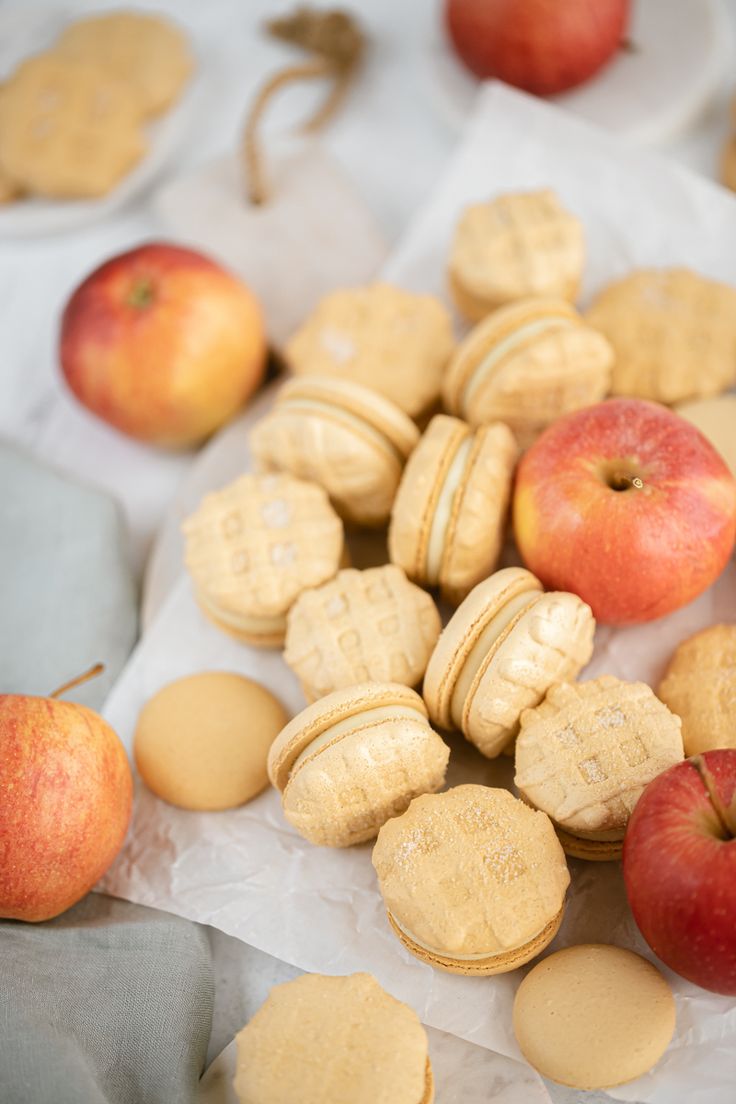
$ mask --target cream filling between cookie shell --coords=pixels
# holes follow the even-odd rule
[[[455,683],[452,694],[450,712],[453,722],[458,729],[462,729],[462,718],[465,701],[473,681],[492,645],[516,617],[521,612],[536,602],[541,597],[542,591],[534,589],[518,595],[509,600],[484,628],[470,652]]]
[[[470,436],[462,441],[448,470],[437,502],[431,524],[425,559],[425,574],[427,582],[433,585],[438,584],[444,553],[448,527],[452,513],[453,502],[458,491],[473,444],[474,437]]]
[[[564,328],[569,328],[578,324],[576,321],[560,316],[550,316],[526,323],[493,346],[472,372],[463,390],[461,401],[462,413],[467,417],[472,402],[488,376],[503,358],[520,346],[529,338],[549,330]]]
[[[516,950],[535,939],[547,927],[546,923],[536,932],[520,945],[493,951],[460,954],[447,950],[441,950],[431,946],[421,940],[413,933],[398,921],[394,913],[389,910],[392,921],[407,938],[422,949],[441,958],[462,962],[478,961],[491,958],[495,958]]]
[[[363,434],[367,434],[378,445],[392,456],[403,467],[405,458],[394,444],[390,438],[365,419],[340,406],[312,399],[288,398],[276,405],[276,412],[283,411],[295,412],[304,411],[308,413],[326,413],[331,417],[337,417]]]
[[[289,778],[293,777],[303,763],[333,742],[350,733],[366,727],[372,727],[391,720],[407,720],[420,723],[429,730],[427,719],[422,712],[409,706],[394,706],[384,705],[365,710],[347,717],[324,730],[307,745],[296,758],[290,768]]]
[[[221,608],[206,598],[198,590],[197,597],[199,602],[214,618],[235,630],[256,635],[266,634],[285,633],[287,625],[287,618],[286,614],[269,617],[261,617],[236,614]]]

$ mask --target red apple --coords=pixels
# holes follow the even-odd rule
[[[125,750],[111,727],[95,712],[83,706],[50,698],[8,694],[0,696],[0,917],[38,922],[56,916],[81,899],[105,872],[122,846],[131,815],[133,782]]]
[[[482,0],[446,0],[445,15],[448,31],[457,53],[468,68],[481,79],[496,78],[537,95],[550,95],[564,91],[589,79],[608,61],[621,45],[629,19],[629,0]]]
[[[694,426],[663,406],[641,399],[611,399],[565,416],[546,429],[522,459],[518,469],[513,506],[514,536],[525,564],[550,589],[573,591],[589,604],[599,622],[629,624],[655,619],[693,600],[715,580],[731,556],[736,532],[736,481],[721,456]]]
[[[680,975],[702,987],[723,994],[736,995],[736,750],[712,750],[677,764],[650,782],[636,805],[628,825],[623,852],[623,871],[630,907],[643,936],[662,961]]]
[[[236,412],[260,384],[265,370],[266,344],[260,306],[247,287],[213,261],[193,250],[154,242],[115,257],[93,272],[73,293],[63,313],[60,338],[60,363],[70,389],[88,409],[126,434],[157,444],[175,447],[191,445],[208,436]]]

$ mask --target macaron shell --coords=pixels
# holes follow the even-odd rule
[[[564,906],[538,935],[518,948],[480,960],[469,962],[434,954],[413,941],[400,927],[389,912],[387,915],[390,926],[400,941],[410,953],[423,962],[435,968],[451,973],[466,976],[490,976],[513,971],[535,958],[548,946],[559,930],[564,914]]]
[[[285,637],[285,630],[273,632],[256,633],[236,628],[231,624],[226,622],[216,615],[210,607],[198,599],[197,604],[205,617],[219,629],[239,641],[253,646],[268,649],[274,649],[283,647]]]
[[[427,709],[420,695],[406,686],[396,683],[366,683],[337,690],[309,705],[292,719],[279,734],[271,747],[268,759],[268,775],[272,784],[282,792],[289,781],[289,775],[295,761],[311,742],[327,729],[340,721],[370,709],[393,705],[412,708],[427,717]]]
[[[661,973],[644,958],[620,947],[588,944],[567,948],[552,954],[533,967],[518,988],[513,1007],[513,1026],[522,1054],[539,1073],[559,1083],[583,1090],[604,1089],[630,1081],[651,1070],[668,1047],[675,1028],[675,1003],[671,989]]]
[[[565,853],[570,857],[588,861],[617,861],[621,859],[623,848],[623,839],[616,841],[606,841],[586,839],[572,835],[557,826],[556,832]]]
[[[435,1083],[430,1059],[428,1057],[426,1065],[425,1093],[420,1104],[434,1104],[435,1096]]]
[[[522,594],[542,594],[542,584],[526,569],[513,567],[502,569],[475,587],[455,612],[443,631],[428,664],[423,687],[424,698],[432,720],[445,729],[452,729],[451,702],[457,679],[469,654],[486,625],[497,615],[510,600]]]
[[[456,418],[440,414],[433,418],[407,462],[393,505],[388,536],[388,547],[391,560],[403,568],[409,578],[423,583],[426,579],[426,554],[430,531],[436,505],[443,483],[459,446],[471,433],[466,423]]]

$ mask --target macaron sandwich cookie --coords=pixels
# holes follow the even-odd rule
[[[492,313],[476,326],[459,346],[448,367],[443,384],[443,403],[449,412],[463,418],[474,426],[500,421],[511,427],[521,448],[530,445],[543,429],[564,414],[601,400],[610,388],[613,350],[606,338],[586,323],[566,300],[550,298],[532,298],[518,301]]]
[[[443,785],[450,749],[428,724],[426,708],[420,696],[408,687],[395,683],[368,683],[335,691],[307,707],[287,724],[269,749],[268,771],[272,784],[281,792],[284,817],[308,840],[321,846],[344,847],[374,838],[383,823],[402,812],[417,795],[438,790]]]
[[[585,260],[585,246],[583,228],[579,220],[564,208],[553,191],[544,189],[536,192],[503,194],[485,203],[474,204],[463,212],[456,229],[451,249],[448,274],[451,293],[459,311],[467,318],[477,321],[499,306],[528,296],[549,295],[575,300]]]
[[[540,953],[554,937],[562,920],[565,894],[570,880],[565,857],[549,817],[526,806],[506,790],[477,785],[460,785],[441,794],[418,797],[403,815],[390,820],[381,828],[372,856],[390,924],[402,944],[419,959],[447,972],[476,976],[491,975],[515,969]]]
[[[344,977],[307,974],[273,988],[262,1006],[237,1036],[237,1069],[233,1087],[241,1104],[433,1104],[434,1086],[426,1033],[414,1011],[388,994],[369,973],[358,973]]]
[[[523,710],[537,705],[553,683],[575,678],[592,656],[595,624],[590,607],[575,595],[565,592],[544,592],[540,581],[526,569],[512,567],[500,570],[475,587],[454,614],[443,631],[428,663],[423,691],[431,720],[444,730],[459,729],[487,758],[497,757],[515,737]]]
[[[388,541],[391,560],[402,567],[410,578],[425,586],[438,587],[445,600],[457,605],[477,583],[488,576],[495,568],[503,541],[514,467],[518,451],[512,432],[501,423],[480,427],[475,433],[464,421],[441,414],[434,417],[407,462],[392,510]]]
[[[429,657],[438,639],[441,627],[439,612],[431,596],[409,581],[400,567],[388,564],[360,571],[350,568],[340,571],[330,582],[303,592],[291,608],[288,617],[284,659],[298,676],[307,699],[313,701],[337,689],[368,681],[393,682],[414,686],[421,682]]]
[[[327,377],[307,376],[287,382],[282,388],[272,411],[255,426],[250,438],[251,449],[262,470],[287,471],[300,478],[312,480],[325,488],[337,510],[344,519],[358,525],[379,526],[387,521],[405,462],[420,436],[413,421],[387,398],[355,382]]]
[[[294,375],[330,376],[356,382],[381,393],[412,417],[418,417],[438,402],[443,371],[454,347],[451,318],[445,306],[431,295],[413,293],[385,283],[375,283],[368,286],[337,290],[326,296],[291,339],[286,348],[286,359]]]
[[[620,859],[628,819],[645,786],[655,777],[684,758],[680,718],[675,716],[644,683],[628,683],[608,675],[587,682],[554,685],[538,707],[524,711],[516,744],[516,785],[521,796],[532,806],[549,814],[566,853],[577,858],[596,860]]]
[[[320,584],[335,575],[343,558],[344,540],[343,526],[322,488],[287,475],[262,475],[246,474],[220,490],[205,496],[196,512],[184,522],[185,562],[192,579],[196,598],[204,613],[217,625],[249,643],[261,646],[280,646],[285,638],[288,610],[302,589]]]

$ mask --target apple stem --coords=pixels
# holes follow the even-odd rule
[[[726,807],[720,797],[713,777],[702,755],[697,755],[688,760],[700,775],[705,787],[712,806],[721,823],[728,839],[736,839],[736,809],[732,803],[730,807]]]
[[[69,690],[98,676],[105,670],[105,665],[99,661],[82,674],[63,684],[53,692],[48,695],[49,698],[55,699],[61,696]]]

